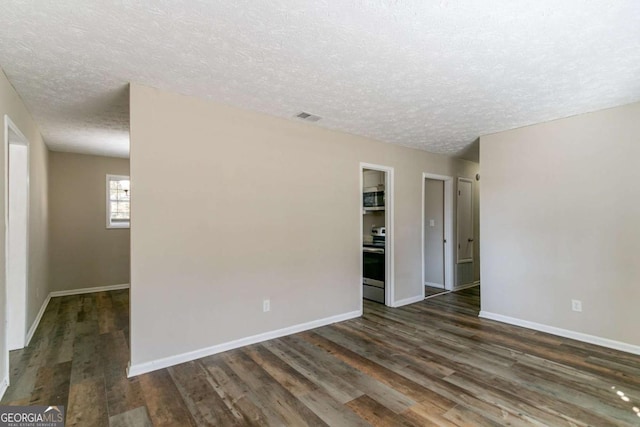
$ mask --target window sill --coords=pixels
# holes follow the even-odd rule
[[[106,229],[130,229],[130,223],[125,223],[121,224],[110,224],[106,226]]]

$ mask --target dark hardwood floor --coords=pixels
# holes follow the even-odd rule
[[[424,285],[425,291],[425,297],[429,297],[431,296],[438,295],[449,292],[446,289],[428,286]]]
[[[358,426],[362,425],[449,426],[485,425],[604,426],[640,425],[640,357],[478,318],[479,288],[472,288],[396,309],[365,301],[364,317],[204,358],[130,379],[125,377],[128,354],[128,291],[120,291],[53,298],[29,347],[11,354],[11,384],[4,397],[2,404],[66,405],[68,426],[288,425]]]

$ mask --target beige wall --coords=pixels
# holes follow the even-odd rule
[[[49,157],[50,233],[50,264],[51,286],[53,291],[67,290],[129,283],[130,254],[129,229],[106,229],[106,174],[129,175],[129,159],[56,152],[50,152]]]
[[[48,224],[47,165],[48,151],[43,141],[37,125],[0,68],[0,119],[4,130],[4,116],[8,115],[15,124],[29,141],[29,179],[30,185],[29,216],[29,265],[28,272],[26,330],[31,327],[49,291],[48,284]],[[5,342],[6,331],[4,322],[2,322],[0,341],[0,376],[4,376],[6,365],[8,363]],[[0,276],[0,319],[5,319],[5,300],[6,290],[5,275],[3,272]],[[0,174],[0,188],[4,188],[6,171],[4,170],[5,160],[4,148],[0,152],[0,164],[3,170]],[[0,243],[0,271],[5,272],[5,245]],[[0,241],[5,242],[5,220],[4,215],[0,215]],[[0,206],[4,209],[4,191],[0,191]]]
[[[361,304],[360,161],[395,167],[395,301],[421,295],[421,198],[423,172],[474,177],[478,164],[382,143],[289,120],[276,118],[132,84],[131,89],[131,174],[133,191],[131,242],[131,361],[135,369],[139,364],[290,326],[359,310]],[[271,312],[262,313],[262,299],[271,298]]]
[[[639,346],[640,302],[640,201],[638,187],[640,180],[640,103],[629,105],[481,137],[482,199],[481,203],[482,269],[482,310],[488,312]],[[571,311],[571,299],[582,300],[583,313]]]

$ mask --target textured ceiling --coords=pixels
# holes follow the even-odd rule
[[[46,142],[54,150],[128,156],[128,82],[135,82],[288,118],[303,110],[323,117],[316,125],[345,131],[388,142],[461,157],[476,157],[479,135],[563,117],[640,100],[640,3],[636,0],[529,1],[325,0],[145,1],[3,0],[0,6],[0,65],[41,126]]]

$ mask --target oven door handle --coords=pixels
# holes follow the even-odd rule
[[[384,254],[384,249],[382,248],[373,248],[363,247],[363,252],[367,253]]]

